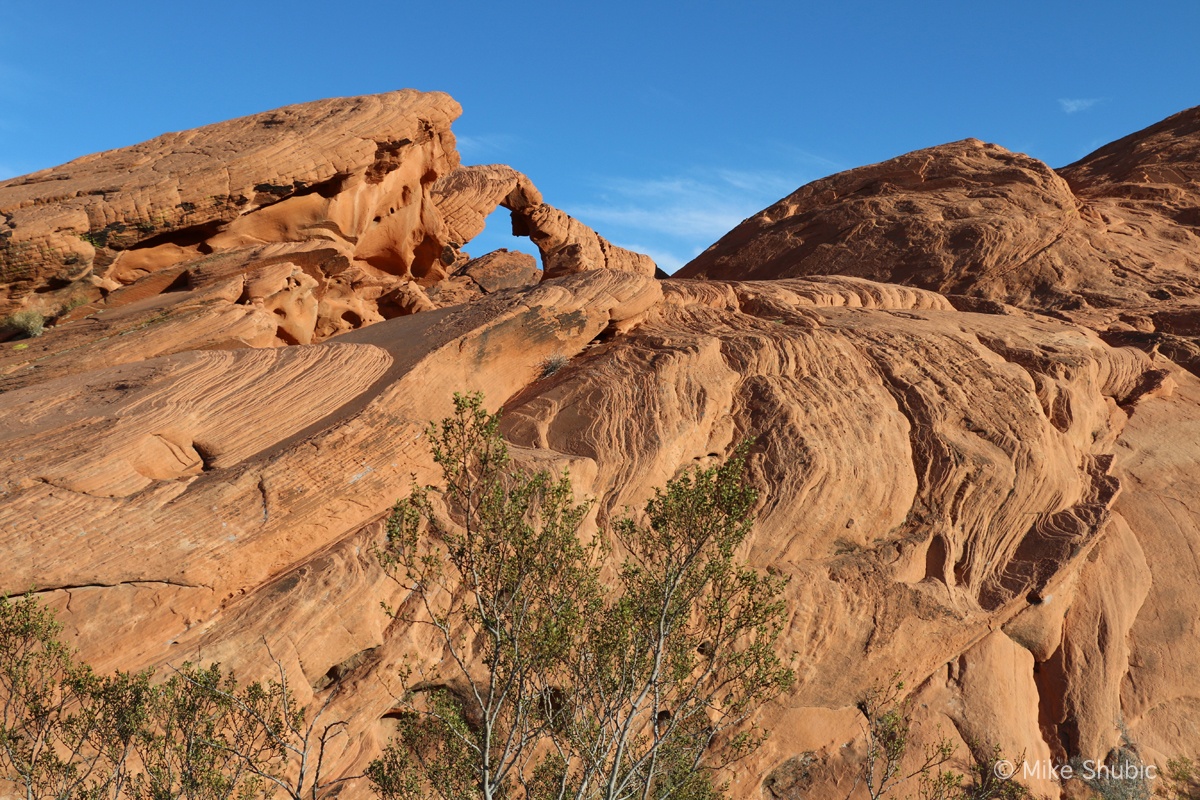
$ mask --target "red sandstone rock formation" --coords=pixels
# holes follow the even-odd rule
[[[1043,310],[1070,310],[1089,306],[1135,313],[1168,299],[1190,306],[1200,304],[1196,275],[1200,268],[1200,107],[1127,137],[1058,172],[1027,156],[972,139],[923,150],[812,182],[741,224],[680,271],[682,277],[745,279],[837,273],[905,284]]]
[[[748,433],[758,436],[750,467],[763,496],[746,558],[789,578],[786,647],[797,655],[798,685],[759,716],[774,736],[735,776],[734,796],[844,798],[864,749],[858,699],[897,670],[915,691],[919,737],[942,732],[1037,759],[1104,756],[1117,742],[1120,717],[1150,760],[1200,752],[1200,595],[1199,380],[1167,357],[1189,347],[1195,283],[1196,111],[1186,112],[1057,173],[1032,159],[969,140],[817,181],[742,225],[686,269],[695,279],[655,280],[650,260],[621,250],[544,202],[528,179],[508,167],[458,167],[448,126],[458,108],[447,96],[402,93],[300,106],[169,137],[0,184],[6,309],[28,307],[84,290],[90,303],[62,314],[43,337],[0,344],[0,591],[38,589],[61,610],[72,639],[101,669],[220,659],[248,677],[262,674],[268,644],[305,698],[323,698],[336,678],[345,686],[328,713],[350,724],[332,757],[340,774],[357,773],[387,738],[399,663],[441,654],[421,632],[393,627],[377,604],[400,599],[369,555],[388,509],[412,481],[433,478],[423,426],[447,412],[452,392],[480,390],[505,411],[505,432],[522,462],[569,467],[579,493],[598,499],[593,530],[686,467],[711,461]],[[462,250],[498,205],[540,246],[545,273],[522,254],[499,252],[469,260]],[[220,187],[235,200],[201,206],[223,164],[244,164]],[[164,231],[138,229],[162,210]],[[548,376],[543,363],[562,357],[568,365]],[[306,144],[292,128],[318,131]]]
[[[197,347],[308,344],[388,318],[435,308],[426,291],[470,259],[460,249],[483,229],[485,217],[501,203],[514,211],[514,224],[540,247],[547,277],[592,269],[619,269],[652,276],[656,267],[649,257],[613,246],[589,228],[546,203],[529,180],[509,167],[460,167],[449,125],[461,110],[447,95],[406,92],[305,104],[162,137],[133,147],[89,156],[59,167],[0,183],[0,317],[23,308],[66,321],[102,313],[130,324],[105,334],[127,332],[163,315],[174,322],[167,341],[142,352],[146,355]],[[467,297],[446,287],[441,305]],[[473,295],[495,291],[476,281]],[[17,334],[0,326],[0,340]],[[214,328],[229,335],[214,339]]]
[[[537,246],[541,254],[546,279],[593,269],[607,269],[653,276],[657,267],[648,256],[623,249],[612,244],[584,224],[542,201],[540,194],[525,176],[504,165],[459,168],[433,186],[434,199],[445,218],[451,237],[465,242],[482,232],[486,215],[500,205],[512,211],[513,235],[528,236]]]

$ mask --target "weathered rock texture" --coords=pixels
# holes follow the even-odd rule
[[[1111,507],[1117,512],[1083,567],[1064,570],[1057,592],[1031,594],[1033,604],[1004,626],[1005,633],[1032,654],[1041,738],[1054,758],[1105,756],[1126,729],[1146,758],[1163,763],[1168,752],[1195,750],[1200,728],[1200,681],[1180,661],[1179,648],[1195,647],[1197,634],[1186,599],[1200,578],[1195,558],[1195,514],[1174,510],[1195,494],[1197,482],[1176,472],[1180,464],[1195,464],[1198,455],[1190,431],[1195,415],[1195,378],[1181,376],[1175,364],[1200,374],[1200,108],[1193,108],[1111,144],[1057,172],[1035,160],[974,139],[936,147],[813,182],[743,223],[683,269],[679,275],[700,278],[778,278],[836,272],[942,291],[956,308],[1019,316],[1019,308],[1090,327],[1112,346],[1139,348],[1160,362],[1140,378],[1142,388],[1160,396],[1117,439],[1115,474],[1127,489]],[[1043,408],[1051,422],[1074,416],[1066,412],[1052,398]],[[978,738],[980,729],[958,714],[954,726]],[[951,672],[951,683],[963,684],[955,672],[970,668],[967,652]],[[967,709],[981,702],[961,696],[950,706]],[[1026,743],[1026,753],[1045,752]]]
[[[916,286],[963,296],[962,307],[980,308],[980,302],[994,301],[1055,314],[1086,324],[1122,343],[1158,348],[1195,372],[1200,366],[1200,148],[1200,108],[1194,108],[1116,142],[1057,172],[1025,155],[971,139],[915,152],[811,183],[740,225],[681,270],[679,276],[740,279],[838,273]]]
[[[163,137],[136,146],[82,158],[63,166],[0,183],[0,317],[22,309],[65,320],[120,309],[157,296],[154,311],[196,331],[192,339],[177,325],[171,336],[175,350],[213,345],[205,317],[218,313],[238,346],[306,344],[385,319],[435,308],[426,291],[470,259],[460,249],[483,229],[485,217],[500,204],[513,210],[515,231],[536,241],[549,277],[591,269],[619,269],[653,276],[656,267],[649,257],[613,246],[589,228],[546,203],[528,178],[507,167],[460,167],[449,125],[462,110],[448,95],[406,90],[383,95],[309,103]],[[495,290],[476,280],[468,294],[450,290],[444,299],[455,303]],[[17,328],[0,324],[0,339],[18,334]],[[148,318],[135,316],[129,320],[136,327]]]
[[[584,224],[542,201],[541,195],[525,176],[504,165],[461,168],[438,182],[433,188],[434,196],[446,220],[451,237],[465,242],[482,232],[487,214],[499,206],[511,210],[514,235],[527,236],[536,244],[542,257],[546,279],[593,269],[608,269],[650,276],[654,276],[656,267],[649,257],[613,245]]]
[[[679,276],[736,279],[824,274],[848,274],[1042,309],[1070,308],[1090,304],[1105,308],[1141,307],[1165,296],[1197,302],[1196,272],[1200,267],[1200,108],[1189,110],[1113,144],[1058,172],[1027,156],[973,139],[926,149],[812,182],[740,225],[681,270]]]
[[[338,774],[356,774],[386,741],[401,662],[443,655],[424,633],[391,625],[378,604],[401,599],[370,557],[390,505],[416,480],[434,478],[423,426],[448,412],[452,392],[480,390],[505,412],[505,432],[521,462],[569,467],[579,493],[597,498],[594,531],[688,466],[708,463],[753,433],[752,476],[762,491],[757,527],[742,553],[754,565],[788,576],[786,647],[798,656],[796,689],[759,714],[774,736],[732,776],[735,797],[844,799],[865,751],[858,700],[897,672],[913,690],[919,743],[941,731],[978,757],[993,744],[1030,760],[1105,757],[1126,727],[1148,761],[1200,753],[1200,483],[1200,380],[1169,359],[1158,328],[1189,313],[1200,249],[1185,209],[1195,196],[1196,112],[1187,112],[1058,173],[1031,159],[975,142],[952,144],[816,182],[742,226],[687,269],[720,278],[655,280],[650,260],[618,249],[543,201],[527,178],[504,166],[458,167],[447,125],[458,109],[444,95],[397,94],[297,107],[177,136],[181,150],[234,153],[219,140],[342,118],[345,127],[305,161],[339,163],[337,191],[302,193],[325,172],[277,168],[296,151],[264,146],[259,158],[288,196],[248,199],[195,242],[159,239],[139,251],[128,229],[75,264],[35,257],[7,287],[9,307],[32,307],[61,283],[96,286],[93,303],[63,316],[41,338],[4,344],[0,364],[0,591],[37,588],[61,610],[72,639],[101,669],[220,659],[248,677],[262,674],[269,646],[306,700],[342,687],[328,713],[349,723],[332,756]],[[95,204],[139,214],[138,191],[51,196],[44,185],[74,165],[0,185],[0,200],[40,191],[22,219],[9,210],[8,270],[15,242],[88,243],[70,232]],[[501,251],[469,260],[461,249],[499,205],[541,249],[544,273],[527,256]],[[142,146],[177,193],[204,171],[162,139]],[[128,254],[160,249],[165,266],[129,271]],[[1157,275],[1169,276],[1169,298],[1155,296]],[[1044,779],[1031,788],[1055,796],[1062,787]],[[360,780],[342,796],[366,796]]]

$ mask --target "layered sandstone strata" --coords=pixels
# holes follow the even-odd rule
[[[401,662],[443,656],[433,639],[390,622],[378,605],[403,599],[371,557],[389,507],[413,482],[434,479],[424,426],[447,413],[453,391],[485,391],[521,464],[569,468],[578,492],[597,501],[586,532],[598,531],[688,466],[710,463],[752,434],[751,474],[763,494],[744,557],[788,579],[785,648],[796,657],[796,688],[760,712],[772,739],[732,776],[735,797],[844,799],[864,756],[861,696],[898,672],[912,689],[919,743],[942,735],[1028,759],[1103,758],[1119,741],[1118,719],[1149,761],[1200,753],[1197,586],[1200,582],[1200,379],[1187,371],[1195,281],[1196,111],[1187,112],[1058,172],[1027,157],[968,140],[812,183],[731,233],[677,279],[657,280],[650,259],[620,249],[544,202],[530,180],[506,166],[460,167],[449,128],[458,108],[447,96],[402,93],[298,106],[166,138],[3,183],[5,308],[31,308],[71,291],[88,293],[40,338],[0,343],[0,590],[36,588],[60,610],[72,642],[101,669],[219,660],[251,678],[267,673],[269,647],[304,700],[337,696],[326,713],[349,724],[330,756],[335,774],[357,775],[390,734]],[[463,250],[498,206],[538,245],[543,261],[501,251],[470,260]],[[221,170],[226,203],[203,206]],[[1032,788],[1052,796],[1062,788],[1045,779]],[[139,230],[161,212],[164,230]],[[367,795],[361,780],[342,796]]]

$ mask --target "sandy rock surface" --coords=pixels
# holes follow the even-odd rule
[[[732,279],[750,279],[836,273],[910,285],[962,296],[954,301],[965,309],[1000,302],[1067,318],[1106,333],[1114,342],[1158,349],[1194,371],[1200,367],[1200,280],[1200,108],[1193,108],[1122,139],[1057,172],[1033,158],[972,139],[922,150],[810,183],[740,225],[682,269],[679,276]]]
[[[1197,110],[1178,115],[1057,172],[1030,158],[969,139],[811,183],[737,228],[673,279],[655,279],[653,261],[612,244],[543,200],[530,180],[507,166],[460,167],[449,128],[459,106],[443,94],[398,93],[297,106],[155,140],[0,184],[5,309],[44,307],[54,322],[42,337],[0,342],[0,591],[37,590],[61,611],[71,641],[102,670],[220,659],[247,678],[266,674],[268,647],[306,701],[342,687],[327,714],[349,723],[331,756],[336,774],[356,775],[387,740],[402,661],[445,656],[425,633],[392,625],[378,606],[399,598],[370,555],[390,506],[416,480],[435,478],[423,429],[449,411],[453,391],[484,391],[520,461],[569,468],[579,494],[597,499],[588,530],[598,531],[686,467],[711,463],[752,434],[751,474],[763,497],[743,557],[788,579],[785,647],[796,656],[797,686],[758,716],[773,737],[731,776],[734,797],[844,799],[864,754],[862,695],[897,674],[911,687],[919,742],[944,734],[959,744],[960,769],[992,744],[1031,760],[1106,757],[1126,729],[1148,761],[1200,753],[1200,482],[1200,382],[1191,359],[1197,288]],[[498,206],[539,246],[542,262],[505,250],[470,259],[465,248]],[[43,304],[83,292],[83,306],[53,310]],[[1058,797],[1057,782],[1033,780],[1036,793]],[[360,779],[342,797],[368,795]]]
[[[500,205],[513,211],[514,232],[532,238],[542,254],[544,278],[593,269],[615,269],[652,277],[656,268],[651,258],[616,247],[584,225],[545,202],[528,178],[505,166],[461,167],[449,126],[462,110],[448,95],[407,90],[381,95],[307,103],[163,137],[0,183],[0,341],[21,335],[6,316],[20,311],[35,312],[52,321],[122,317],[140,327],[148,318],[128,315],[150,303],[178,324],[141,353],[142,357],[200,347],[306,345],[386,319],[453,304],[509,286],[535,283],[527,270],[503,280],[471,280],[434,302],[426,290],[459,273],[471,258],[460,248],[483,229],[485,217]],[[213,328],[231,330],[223,342],[212,338]],[[231,316],[249,318],[231,326]]]

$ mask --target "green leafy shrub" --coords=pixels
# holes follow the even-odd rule
[[[966,775],[946,767],[958,750],[954,742],[939,732],[935,740],[925,745],[918,758],[908,758],[913,743],[911,698],[904,696],[905,685],[896,674],[889,683],[871,689],[858,705],[863,714],[867,746],[866,756],[854,786],[863,784],[871,800],[879,800],[896,792],[902,786],[913,780],[917,800],[1031,800],[1032,794],[1012,776],[1022,772],[1025,762],[1023,754],[1014,761],[1005,758],[999,746],[984,748],[977,743],[970,743],[970,749],[976,756]]]
[[[529,798],[566,800],[676,797],[709,800],[722,794],[714,772],[753,751],[765,737],[747,721],[759,706],[788,688],[794,677],[776,651],[784,617],[783,582],[740,565],[732,555],[750,531],[757,494],[745,479],[746,446],[721,466],[690,472],[669,483],[646,505],[645,524],[624,518],[613,532],[626,555],[614,587],[601,587],[599,557],[605,552],[598,539],[585,547],[578,534],[590,505],[575,502],[568,475],[518,473],[499,434],[499,416],[487,413],[479,394],[455,397],[455,414],[429,430],[435,460],[443,472],[443,487],[416,488],[392,510],[386,543],[376,553],[387,573],[412,592],[406,605],[389,613],[407,624],[431,627],[445,650],[448,672],[404,670],[406,713],[391,744],[367,772],[380,796],[400,799],[471,794],[490,800],[521,791]]]
[[[1168,760],[1166,768],[1159,771],[1159,784],[1157,794],[1170,800],[1200,800],[1200,770],[1194,760],[1185,756],[1180,756]]]
[[[340,732],[343,722],[321,725],[321,718],[337,688],[310,720],[296,704],[281,668],[278,680],[243,685],[216,663],[205,668],[187,663],[156,684],[150,671],[99,676],[59,639],[62,630],[53,613],[31,595],[18,599],[0,598],[0,791],[31,798],[100,798],[150,800],[173,798],[200,800],[268,798],[280,792],[293,800],[316,800],[347,778],[324,782],[321,775],[327,743]]]
[[[11,315],[4,320],[4,327],[14,331],[26,338],[33,338],[42,335],[45,325],[45,317],[39,312],[32,310],[22,310]]]

